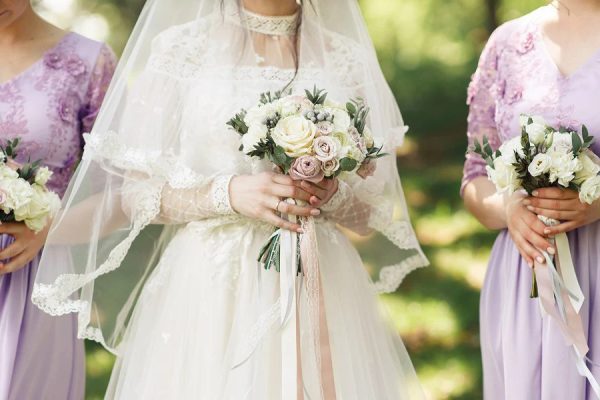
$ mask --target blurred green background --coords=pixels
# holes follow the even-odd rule
[[[383,69],[403,111],[406,122],[411,128],[406,144],[398,153],[398,164],[417,233],[432,266],[410,275],[397,293],[381,297],[389,309],[398,332],[402,335],[429,398],[434,399],[481,399],[482,380],[478,328],[478,297],[485,273],[486,260],[495,234],[484,229],[464,210],[458,193],[466,144],[466,88],[476,65],[479,54],[490,32],[500,23],[528,12],[545,3],[539,0],[362,0],[361,5],[378,52]],[[121,50],[145,0],[41,0],[37,7],[43,15],[60,25],[97,39],[108,41],[118,54]],[[87,361],[88,371],[87,399],[101,399],[110,374],[113,358],[96,345],[88,343]],[[376,237],[355,240],[369,266],[385,249],[385,244]]]

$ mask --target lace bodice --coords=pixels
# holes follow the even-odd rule
[[[600,50],[595,54],[574,73],[565,77],[559,70],[547,51],[540,27],[540,16],[546,10],[542,8],[521,18],[508,22],[497,29],[490,38],[484,50],[468,91],[468,102],[470,109],[468,120],[468,136],[470,144],[487,136],[494,148],[498,148],[501,143],[519,134],[519,116],[523,114],[543,116],[551,125],[569,127],[579,129],[583,123],[588,127],[592,135],[600,135],[600,115],[597,111],[597,106],[600,102]],[[486,175],[485,162],[478,156],[468,153],[465,164],[462,188],[475,177]],[[600,155],[600,142],[596,141],[591,149]]]

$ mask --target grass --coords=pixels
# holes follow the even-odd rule
[[[442,133],[428,138],[426,152],[424,143],[409,140],[399,160],[399,168],[417,234],[432,265],[410,275],[396,293],[382,296],[381,300],[386,306],[398,332],[403,338],[429,399],[482,399],[482,375],[480,357],[478,323],[478,302],[488,254],[495,235],[486,231],[464,210],[458,193],[462,169],[462,133],[458,128],[455,134]],[[87,352],[88,377],[87,400],[102,399],[114,359],[95,344],[88,343]],[[375,260],[386,253],[388,244],[376,236],[361,241],[356,244],[368,265],[375,264]]]

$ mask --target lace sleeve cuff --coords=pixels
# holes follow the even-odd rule
[[[226,175],[224,176],[220,176],[215,179],[212,185],[212,191],[211,196],[215,212],[220,215],[228,215],[235,214],[235,212],[231,206],[229,194],[229,185],[234,175]]]
[[[342,181],[338,181],[338,190],[326,204],[321,207],[321,211],[327,213],[335,212],[337,210],[350,198],[351,193],[351,189],[349,185]]]

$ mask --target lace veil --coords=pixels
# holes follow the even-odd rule
[[[332,206],[342,207],[348,193],[370,208],[362,230],[377,230],[398,248],[387,256],[390,265],[382,267],[375,285],[378,292],[393,292],[409,272],[428,263],[418,245],[410,222],[393,154],[407,130],[391,91],[385,81],[359,9],[355,0],[306,0],[296,16],[264,17],[245,11],[236,0],[177,0],[148,0],[126,48],[93,131],[85,136],[85,154],[64,198],[62,210],[55,218],[42,259],[33,294],[33,302],[51,315],[78,312],[80,337],[96,340],[116,354],[142,286],[159,261],[165,247],[184,224],[198,219],[211,220],[216,224],[233,223],[241,219],[229,209],[227,187],[231,175],[253,173],[268,169],[268,165],[246,158],[238,151],[239,137],[224,125],[236,110],[255,104],[260,93],[287,87],[296,93],[316,85],[328,91],[330,98],[344,101],[361,95],[371,108],[369,125],[376,139],[391,156],[380,159],[374,176],[349,182]],[[351,227],[364,212],[350,207],[335,221]]]

